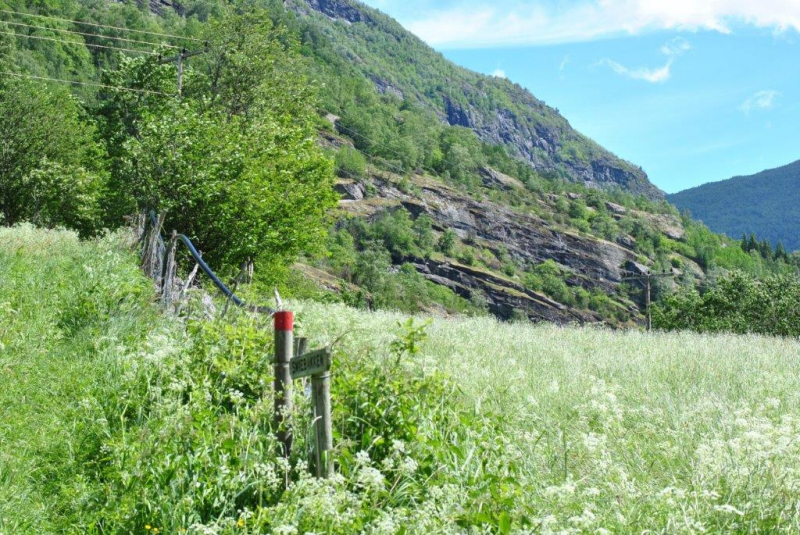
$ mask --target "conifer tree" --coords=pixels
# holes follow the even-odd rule
[[[758,249],[761,255],[765,259],[769,259],[773,258],[773,253],[772,248],[770,243],[767,239],[763,239],[760,243]]]
[[[783,241],[779,241],[776,247],[774,256],[775,260],[781,260],[788,261],[788,255],[782,242]]]
[[[759,249],[759,247],[757,239],[755,233],[751,233],[748,241],[747,250],[748,252]]]

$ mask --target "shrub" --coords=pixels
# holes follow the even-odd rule
[[[427,257],[432,253],[436,243],[432,228],[433,228],[433,219],[426,214],[422,214],[413,222],[413,228],[415,235],[415,244],[423,253]]]
[[[795,276],[775,275],[759,280],[742,272],[735,271],[717,279],[715,285],[702,295],[692,288],[681,290],[662,299],[653,306],[653,324],[659,328],[670,330],[689,329],[701,332],[723,332],[768,334],[782,336],[800,336],[800,282]]]
[[[338,175],[356,179],[360,179],[364,177],[366,173],[366,158],[357,150],[348,146],[344,146],[337,151],[335,155],[335,161],[336,171]]]
[[[450,229],[446,229],[440,236],[437,242],[437,247],[439,251],[448,256],[452,255],[454,251],[456,242],[456,236],[455,232]]]
[[[106,180],[105,167],[93,125],[84,118],[82,109],[66,90],[48,85],[16,80],[4,80],[0,85],[0,209],[5,224],[9,225],[28,220],[46,226],[65,226],[79,231],[82,236],[92,235],[102,227],[103,221],[100,206]]]
[[[475,264],[476,260],[475,252],[473,248],[468,246],[466,246],[461,249],[458,256],[458,260],[462,263],[468,266],[472,266]]]

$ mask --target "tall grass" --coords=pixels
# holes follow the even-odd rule
[[[135,260],[117,235],[95,242],[79,242],[71,233],[20,228],[0,231],[0,533],[318,533],[792,533],[800,531],[800,344],[795,340],[747,336],[706,336],[500,323],[487,318],[415,319],[416,327],[430,320],[423,335],[403,324],[405,316],[309,302],[290,303],[298,313],[298,333],[311,337],[311,347],[335,342],[334,421],[338,475],[327,481],[312,480],[306,468],[310,419],[303,389],[296,390],[295,453],[288,463],[278,458],[271,428],[270,334],[261,321],[235,311],[211,321],[194,305],[182,321],[161,315],[153,302],[152,285],[138,273]]]
[[[541,532],[619,532],[795,532],[800,531],[800,345],[797,340],[749,336],[618,332],[597,328],[562,328],[554,325],[504,324],[488,318],[433,320],[421,355],[412,365],[420,370],[442,370],[458,388],[459,395],[442,403],[458,404],[473,415],[472,425],[425,431],[450,452],[439,457],[439,476],[455,486],[448,490],[462,506],[495,508],[496,526],[504,511],[513,519],[526,519]],[[367,352],[378,358],[383,357],[402,317],[391,313],[366,314],[339,306],[297,302],[303,328],[323,342],[344,336],[345,353]],[[501,485],[484,484],[499,477]]]
[[[75,525],[91,503],[102,500],[103,489],[94,484],[104,462],[103,444],[118,428],[126,405],[136,405],[141,392],[132,385],[140,372],[142,355],[160,355],[161,343],[170,340],[170,327],[151,304],[153,287],[140,274],[130,253],[122,246],[119,235],[94,242],[80,242],[74,233],[41,231],[25,226],[12,229],[0,228],[0,430],[0,533],[57,533],[70,524]]]

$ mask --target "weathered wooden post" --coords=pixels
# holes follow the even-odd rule
[[[292,438],[291,416],[292,406],[292,375],[290,367],[292,360],[294,346],[293,331],[294,316],[292,312],[286,311],[277,311],[274,316],[275,339],[274,384],[274,424],[277,431],[277,438],[281,446],[281,454],[286,458],[291,454]]]
[[[159,243],[161,230],[167,213],[163,211],[158,215],[156,223],[151,225],[146,246],[145,254],[143,260],[143,268],[146,274],[155,281],[157,286],[160,288],[160,277],[162,273],[163,263],[163,258]]]
[[[315,451],[315,469],[317,477],[330,477],[333,473],[333,464],[329,454],[333,448],[332,441],[331,402],[331,373],[329,369],[321,373],[312,375],[312,401],[314,408],[314,420],[316,444]],[[331,361],[330,349],[327,349],[326,360]]]
[[[311,376],[311,385],[314,434],[314,464],[317,477],[327,477],[333,473],[333,466],[329,458],[329,453],[332,449],[331,399],[330,386],[330,371],[332,360],[330,347],[323,349],[301,354],[294,358],[291,363],[291,375],[293,379]]]
[[[175,258],[177,239],[177,231],[173,230],[170,240],[168,244],[163,263],[162,284],[162,298],[164,305],[168,307],[172,304],[174,295],[175,276],[176,270],[176,262]]]
[[[308,340],[306,337],[296,337],[294,341],[295,342],[294,351],[294,356],[300,356],[305,354],[307,350]]]

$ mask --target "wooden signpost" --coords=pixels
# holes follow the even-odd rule
[[[306,352],[307,339],[303,338],[293,339],[293,313],[281,311],[275,314],[275,419],[278,439],[282,446],[282,454],[288,457],[291,452],[292,435],[291,430],[291,423],[288,419],[292,404],[291,399],[292,381],[310,376],[313,413],[314,439],[314,459],[315,473],[317,477],[329,477],[333,472],[333,464],[329,457],[332,446],[331,397],[330,389],[332,356],[331,348]]]
[[[292,359],[290,364],[291,376],[293,380],[309,376],[317,375],[330,370],[331,362],[331,352],[328,348],[309,352],[296,356]]]

